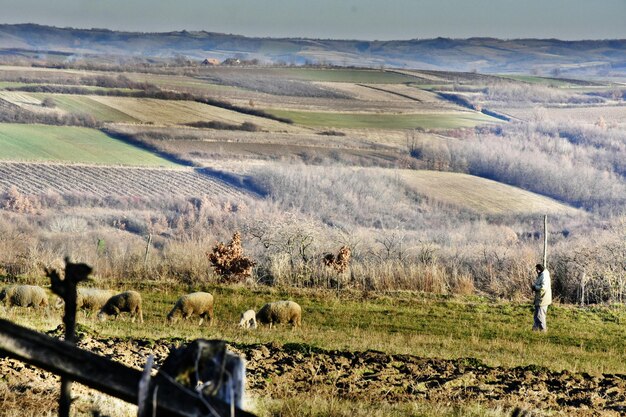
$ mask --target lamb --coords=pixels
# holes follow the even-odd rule
[[[203,292],[194,292],[180,297],[172,309],[167,316],[168,322],[173,322],[181,315],[185,320],[194,315],[200,316],[200,321],[199,326],[207,316],[209,320],[209,326],[213,325],[214,307],[214,298],[211,293]]]
[[[134,322],[136,317],[139,316],[139,322],[143,324],[142,305],[141,307],[142,302],[141,295],[135,291],[127,291],[110,297],[104,305],[100,309],[98,315],[99,321],[104,321],[107,315],[112,315],[116,317],[123,312],[128,312],[132,318],[132,322]]]
[[[0,293],[0,301],[4,300],[5,304],[9,307],[15,306],[26,307],[33,307],[37,308],[41,307],[48,308],[48,297],[46,291],[41,287],[33,285],[12,285],[3,289]]]
[[[248,310],[241,314],[241,318],[239,324],[240,327],[248,329],[250,328],[255,329],[257,328],[256,315],[254,310]]]
[[[95,311],[100,309],[114,294],[113,291],[94,288],[78,287],[77,290],[77,310],[82,309],[90,311]],[[59,297],[55,306],[57,308],[61,308],[65,302]]]
[[[256,315],[256,319],[261,323],[268,324],[271,330],[274,323],[280,324],[281,323],[291,323],[295,327],[301,327],[301,309],[300,305],[292,301],[278,301],[271,303],[265,304],[258,312]]]

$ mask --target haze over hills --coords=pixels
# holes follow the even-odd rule
[[[235,35],[206,32],[191,32],[187,31],[160,33],[122,32],[103,29],[83,29],[61,28],[31,24],[4,25],[0,25],[0,53],[27,53],[37,52],[40,56],[53,55],[58,59],[75,59],[77,55],[84,56],[103,55],[142,58],[165,58],[184,57],[192,60],[237,58],[249,60],[256,59],[263,63],[303,64],[307,63],[352,66],[411,68],[462,71],[475,71],[483,73],[533,73],[541,75],[603,75],[623,75],[626,70],[626,40],[563,41],[554,39],[522,39],[506,40],[490,38],[452,39],[445,38],[386,41],[373,41],[285,38],[253,38]]]

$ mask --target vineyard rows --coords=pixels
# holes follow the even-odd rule
[[[5,191],[14,185],[22,194],[37,195],[52,191],[61,194],[85,194],[103,198],[108,196],[137,197],[144,199],[151,199],[163,197],[200,197],[205,195],[221,198],[239,198],[246,192],[233,187],[217,178],[190,168],[172,169],[74,165],[3,162],[0,165],[0,192]]]

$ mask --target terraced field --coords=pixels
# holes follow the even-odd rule
[[[39,125],[11,124],[0,124],[0,160],[11,161],[24,161],[81,163],[111,165],[153,166],[172,167],[177,165],[154,154],[111,137],[98,130],[80,127]]]
[[[134,197],[148,200],[166,197],[181,197],[188,198],[192,196],[200,197],[204,195],[221,198],[240,198],[246,192],[237,189],[215,177],[190,168],[170,169],[76,165],[24,163],[0,163],[0,190],[7,190],[14,185],[21,193],[35,195],[45,193],[50,190],[63,194],[85,194],[103,198],[109,196]]]
[[[579,212],[573,208],[546,197],[501,183],[470,175],[450,172],[400,170],[398,174],[415,192],[435,201],[484,214],[539,214],[552,213],[573,214]]]

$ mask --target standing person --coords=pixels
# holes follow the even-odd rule
[[[547,310],[552,301],[551,280],[549,272],[541,263],[536,265],[537,278],[531,286],[535,294],[534,299],[534,318],[533,331],[538,331],[547,332],[547,327],[546,320]]]

